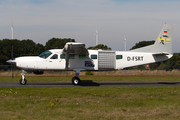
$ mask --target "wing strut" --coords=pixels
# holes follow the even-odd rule
[[[66,55],[66,69],[68,69],[69,61],[69,54],[70,50],[70,46],[69,43],[67,48]]]

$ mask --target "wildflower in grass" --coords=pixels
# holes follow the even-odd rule
[[[49,103],[51,108],[54,106],[54,105],[55,104],[50,101]]]

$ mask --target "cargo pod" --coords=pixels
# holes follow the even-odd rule
[[[98,69],[101,70],[112,70],[110,69],[114,70],[115,68],[115,61],[116,59],[115,52],[111,51],[99,51],[98,56]]]

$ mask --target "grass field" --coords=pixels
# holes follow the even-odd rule
[[[76,119],[81,120],[85,119],[89,120],[104,119],[119,119],[123,120],[132,119],[144,119],[149,120],[153,119],[164,120],[180,119],[180,87],[80,87],[66,88],[61,88],[0,88],[0,119],[5,120],[9,119],[10,120],[20,119],[25,120],[39,119],[43,120],[56,119]]]
[[[34,119],[47,120],[63,120],[67,119],[90,120],[100,120],[98,119],[107,120],[117,119],[120,120],[134,120],[138,119],[153,120],[151,119],[158,120],[173,120],[180,119],[180,87],[59,87],[61,88],[53,87],[44,87],[40,88],[34,87],[29,87],[27,88],[0,88],[0,119],[5,120],[30,120]],[[91,80],[95,82],[105,81],[134,82],[143,82],[166,81],[180,81],[180,76],[179,71],[166,71],[142,71],[130,72],[132,71],[122,72],[116,71],[114,72],[97,72],[92,76],[87,76],[81,73],[80,78],[83,80]],[[71,79],[74,73],[64,73],[59,75],[50,73],[43,75],[39,76],[35,76],[32,74],[27,75],[26,78],[29,82],[71,82]],[[17,75],[12,79],[10,73],[2,73],[7,75],[0,74],[0,82],[19,82],[21,76]]]

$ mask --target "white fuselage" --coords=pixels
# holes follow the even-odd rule
[[[66,65],[66,56],[67,55],[63,54],[62,49],[51,49],[53,50],[49,50],[52,54],[50,55],[46,58],[42,58],[38,56],[26,57],[19,57],[15,59],[16,65],[19,68],[28,71],[37,71],[56,70],[73,70],[77,69],[84,70],[107,70],[122,69],[128,67],[136,66],[151,63],[163,61],[168,59],[172,57],[172,55],[154,55],[151,53],[135,52],[127,51],[129,52],[123,51],[112,51],[92,50],[88,50],[89,54],[89,56],[78,55],[72,54],[69,55],[69,63],[67,68]]]

